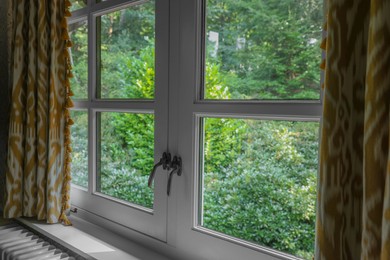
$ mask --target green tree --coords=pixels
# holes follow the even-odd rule
[[[207,123],[203,122],[205,135],[204,138],[204,157],[207,158],[208,162],[205,166],[204,172],[220,172],[229,167],[231,167],[238,155],[242,152],[241,137],[246,132],[246,126],[238,123],[233,120],[228,120],[217,118],[208,118]],[[209,62],[206,67],[206,88],[209,90],[206,94],[206,98],[215,99],[229,99],[231,95],[226,83],[220,72],[220,65],[215,63]]]
[[[210,59],[216,59],[221,65],[221,73],[230,80],[228,86],[234,98],[277,99],[314,99],[319,98],[319,72],[318,65],[320,61],[320,53],[318,49],[318,41],[321,36],[322,14],[322,1],[289,0],[285,1],[269,0],[260,1],[256,0],[241,1],[229,0],[207,0],[207,31],[212,32],[217,32],[219,37],[218,55],[213,55],[214,49],[210,47],[206,57]],[[208,46],[213,44],[208,40]]]
[[[149,175],[154,165],[154,149],[149,149],[154,146],[154,118],[152,115],[146,116],[143,114],[120,113],[113,117],[112,125],[115,130],[114,135],[121,140],[123,147],[130,152],[131,157],[129,159],[128,164],[135,169],[139,170],[144,175]],[[128,58],[126,64],[127,66],[125,71],[123,71],[123,75],[127,83],[126,90],[130,96],[144,98],[153,98],[154,94],[155,76],[154,63],[155,57],[153,40],[150,45],[143,49],[137,59]]]
[[[74,77],[70,81],[73,93],[75,98],[80,99],[86,99],[88,96],[87,90],[88,84],[88,61],[87,28],[87,24],[84,20],[70,25],[69,27],[70,35],[72,42],[72,47],[69,51],[71,56],[72,70]]]
[[[144,49],[150,47],[154,38],[155,24],[155,19],[154,15],[155,5],[155,1],[148,1],[148,2],[103,15],[97,19],[98,29],[100,33],[100,50],[97,52],[100,59],[100,78],[99,93],[101,98],[148,98],[143,96],[131,96],[131,92],[125,91],[128,87],[128,83],[125,72],[127,69],[127,63],[129,59],[139,60]]]
[[[88,114],[84,111],[71,111],[71,116],[74,121],[74,126],[73,124],[71,129],[72,151],[72,163],[71,167],[72,173],[72,183],[76,184],[83,187],[88,187],[88,141],[86,137],[88,136],[87,132],[88,130]]]
[[[241,151],[236,151],[237,158],[230,158],[226,157],[224,162],[227,167],[214,172],[205,170],[203,184],[203,223],[205,227],[276,249],[309,259],[313,258],[314,250],[314,243],[316,188],[318,137],[318,123],[275,121],[223,119],[227,121],[233,121],[229,125],[245,126],[246,131],[240,134]],[[205,155],[205,169],[209,169],[214,162],[212,157]],[[210,142],[212,146],[220,145],[222,141],[206,137],[206,142]],[[225,154],[230,152],[228,147],[219,147],[218,154]],[[207,129],[215,130],[207,126],[216,123],[208,119],[205,124]]]
[[[105,157],[100,159],[106,163],[101,169],[102,173],[101,187],[107,194],[148,207],[153,207],[153,191],[147,187],[147,180],[154,164],[154,117],[152,114],[130,113],[111,113],[106,115],[105,123],[109,124],[102,128],[105,134],[106,138],[105,146],[101,148]],[[120,72],[125,80],[126,84],[124,96],[129,96],[143,98],[152,98],[154,95],[155,73],[154,66],[154,46],[152,40],[150,45],[141,50],[139,54],[139,58],[126,58],[125,65]]]

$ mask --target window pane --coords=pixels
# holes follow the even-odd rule
[[[319,67],[321,55],[320,44],[323,19],[322,14],[322,0],[308,1],[302,1],[250,0],[246,1],[238,0],[207,0],[206,12],[205,83],[204,99],[274,99],[320,99],[320,72]]]
[[[155,50],[154,46],[155,40],[155,5],[154,1],[147,1],[147,2],[118,11],[104,15],[98,18],[97,21],[100,26],[100,89],[97,94],[101,98],[109,98],[154,99],[155,68]]]
[[[203,118],[203,150],[201,202],[202,201],[200,220],[201,225],[207,228],[307,259],[312,259],[314,252],[316,191],[318,155],[318,122],[275,121],[244,119],[212,118]]]
[[[72,183],[83,187],[88,188],[88,111],[77,111],[73,110],[71,113],[71,118],[73,119],[74,123],[71,128],[72,152],[71,156],[72,158],[71,173],[72,171]]]
[[[141,114],[110,112],[99,113],[100,131],[98,153],[98,191],[107,195],[130,202],[149,208],[153,208],[153,190],[147,186],[149,175],[153,168],[154,162],[154,114]]]
[[[72,11],[83,8],[87,6],[87,0],[70,0],[70,1],[72,4],[71,8],[70,6],[70,11]]]
[[[74,94],[73,99],[87,99],[88,95],[87,93],[88,83],[88,50],[87,21],[81,21],[69,25],[69,30],[71,39],[73,46],[69,48],[69,52],[71,57],[72,71],[74,77],[70,79],[71,87]]]

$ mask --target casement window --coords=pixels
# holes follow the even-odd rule
[[[129,228],[182,250],[186,250],[206,259],[287,259],[298,257],[309,259],[314,253],[315,218],[319,128],[321,119],[320,58],[319,44],[321,37],[322,13],[322,1],[156,0],[129,1],[125,0],[109,0],[100,2],[74,1],[72,16],[69,21],[72,42],[74,108],[72,115],[75,122],[73,126],[72,204],[84,211]],[[153,181],[149,188],[150,173],[156,169]]]

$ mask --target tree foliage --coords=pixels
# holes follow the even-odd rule
[[[213,59],[221,65],[221,73],[230,80],[228,86],[234,99],[248,98],[261,99],[314,99],[319,98],[319,84],[318,67],[319,61],[318,40],[321,34],[322,14],[322,2],[318,1],[289,0],[285,1],[265,0],[261,1],[255,0],[242,1],[230,0],[207,0],[207,32],[217,32],[219,45],[216,56],[212,41],[208,40],[208,48],[211,52],[207,53],[208,59]]]

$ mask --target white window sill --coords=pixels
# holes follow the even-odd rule
[[[148,260],[168,260],[168,258],[156,252],[135,243],[91,223],[78,218],[77,220],[73,217],[74,226],[65,226],[61,224],[47,224],[36,221],[24,219],[18,219],[20,221],[58,243],[62,244],[65,246],[69,245],[94,258],[100,260],[139,260],[143,259]],[[113,241],[118,242],[124,246],[126,251],[120,249],[110,244]],[[77,226],[80,225],[84,225],[83,230],[93,230],[94,235],[81,231]]]

